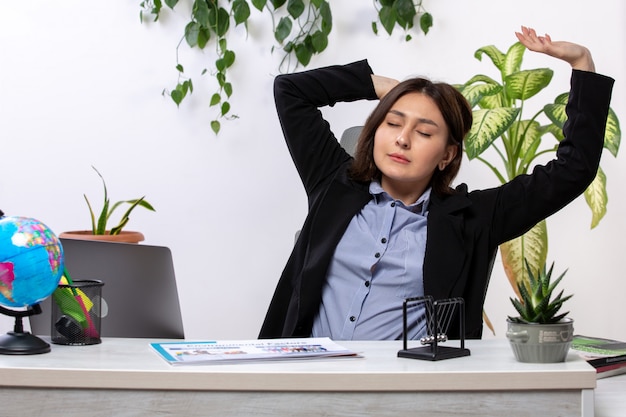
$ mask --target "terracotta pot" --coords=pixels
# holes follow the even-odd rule
[[[120,234],[114,235],[107,234],[103,235],[95,235],[89,230],[82,230],[80,231],[74,231],[64,232],[59,235],[59,238],[85,240],[93,240],[114,242],[123,243],[139,243],[145,239],[144,235],[140,232],[134,231],[121,231]]]

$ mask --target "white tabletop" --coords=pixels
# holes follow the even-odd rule
[[[432,362],[396,357],[402,346],[401,342],[338,342],[347,348],[362,354],[362,358],[316,359],[277,362],[264,362],[233,364],[173,366],[161,359],[148,345],[154,339],[132,339],[106,338],[102,344],[89,346],[72,346],[52,345],[52,353],[23,356],[0,355],[0,386],[25,386],[29,387],[143,389],[266,391],[430,391],[530,390],[594,389],[596,385],[595,371],[575,354],[570,353],[565,362],[554,364],[532,364],[516,362],[507,340],[473,340],[465,343],[471,352],[471,356]]]

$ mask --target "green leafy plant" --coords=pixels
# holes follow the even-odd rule
[[[405,40],[409,42],[412,38],[410,31],[414,26],[415,19],[419,16],[419,25],[422,32],[426,35],[433,24],[433,20],[432,15],[423,8],[421,0],[416,2],[412,0],[375,0],[374,5],[378,13],[378,19],[387,33],[391,35],[396,26],[401,28],[406,32]],[[375,34],[378,34],[378,26],[377,22],[372,22],[372,29]]]
[[[97,220],[88,197],[84,193],[84,198],[88,206],[91,219],[92,229],[92,233],[95,235],[102,235],[107,234],[107,225],[110,218],[114,211],[123,204],[130,204],[130,206],[122,216],[117,226],[111,228],[108,234],[113,235],[118,235],[126,225],[128,223],[131,212],[138,206],[143,207],[151,211],[155,211],[151,204],[149,203],[142,197],[138,199],[118,201],[112,205],[108,196],[108,191],[104,178],[98,170],[92,166],[93,168],[101,179],[104,190],[104,195],[103,206],[97,219]]]
[[[194,90],[192,79],[186,75],[184,67],[178,58],[178,49],[184,44],[190,47],[204,50],[210,46],[215,47],[214,68],[210,71],[206,68],[201,71],[202,75],[209,73],[217,80],[217,89],[210,97],[210,106],[218,109],[216,117],[210,122],[211,128],[216,135],[220,132],[222,119],[238,118],[231,110],[230,98],[233,93],[233,86],[228,77],[228,70],[236,63],[236,52],[229,47],[228,38],[233,27],[242,26],[247,32],[247,23],[254,8],[259,12],[267,12],[271,19],[275,43],[270,50],[281,49],[284,55],[279,66],[280,71],[285,72],[293,71],[300,66],[306,67],[314,55],[322,53],[328,46],[329,38],[333,25],[330,0],[182,0],[191,5],[191,15],[176,49],[176,68],[178,79],[175,87],[169,91],[164,89],[163,94],[169,95],[177,106]],[[405,38],[408,42],[412,38],[410,33],[418,16],[421,29],[425,35],[433,24],[432,16],[424,10],[421,0],[373,0],[380,22],[390,35],[396,25],[406,32]],[[140,17],[143,22],[144,15],[153,17],[153,21],[158,21],[164,5],[173,10],[182,1],[176,0],[143,0],[140,4]],[[373,21],[372,26],[374,33],[378,33],[377,23]]]
[[[565,317],[570,312],[560,313],[559,312],[564,302],[570,299],[572,295],[563,296],[563,289],[552,299],[552,295],[555,289],[565,275],[567,270],[560,275],[555,281],[551,282],[554,262],[546,273],[546,264],[534,274],[527,260],[525,263],[529,278],[527,283],[523,282],[518,282],[517,287],[519,294],[519,298],[510,298],[513,305],[519,314],[517,317],[509,317],[509,320],[516,323],[532,323],[545,324],[556,323]]]
[[[522,70],[521,65],[526,48],[518,41],[504,53],[493,45],[480,48],[473,55],[480,61],[484,55],[489,58],[498,71],[499,81],[486,75],[476,75],[464,84],[456,86],[473,106],[474,123],[465,141],[465,152],[470,160],[479,160],[489,167],[502,184],[517,176],[529,172],[539,157],[555,152],[559,142],[563,139],[562,128],[567,118],[565,112],[568,93],[558,95],[553,102],[546,104],[529,117],[524,112],[528,107],[528,101],[549,85],[553,76],[553,70],[546,68]],[[548,244],[547,222],[542,221],[524,235],[500,246],[504,268],[513,289],[521,282],[528,282],[528,269],[523,265],[527,261],[534,270],[546,263]],[[606,176],[600,167],[595,179],[584,193],[585,199],[592,212],[591,228],[595,227],[605,215],[607,208]],[[612,108],[609,113],[603,146],[615,157],[620,149],[621,132],[618,119]],[[489,159],[495,155],[495,162]]]

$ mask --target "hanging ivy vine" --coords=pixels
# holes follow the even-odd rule
[[[164,95],[169,95],[177,106],[193,91],[193,83],[179,59],[178,51],[182,45],[203,50],[212,45],[215,49],[213,70],[202,69],[201,76],[210,72],[217,82],[217,87],[210,99],[210,106],[216,108],[217,116],[209,123],[215,135],[219,133],[222,121],[238,117],[231,112],[230,98],[233,93],[233,87],[228,78],[228,71],[236,61],[236,54],[228,45],[228,36],[232,27],[243,25],[245,29],[253,9],[261,13],[266,13],[271,17],[273,34],[276,44],[272,46],[272,51],[279,49],[284,54],[279,67],[280,72],[290,72],[301,66],[306,67],[314,55],[322,53],[328,46],[328,38],[333,26],[330,0],[142,0],[140,14],[141,22],[149,16],[157,22],[165,4],[171,11],[181,2],[188,2],[191,6],[191,14],[176,49],[176,67],[178,79],[174,89],[162,91]],[[396,26],[405,32],[405,41],[411,41],[415,23],[419,20],[419,28],[426,35],[433,24],[432,16],[422,7],[422,0],[372,0],[377,13],[378,20],[371,23],[373,32],[377,35],[379,22],[390,36]]]

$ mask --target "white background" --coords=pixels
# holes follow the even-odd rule
[[[146,236],[145,243],[172,248],[187,338],[255,338],[274,289],[306,211],[306,198],[283,141],[273,104],[272,85],[282,55],[271,52],[270,15],[253,10],[248,36],[242,28],[235,28],[229,45],[239,54],[230,75],[235,91],[231,101],[237,120],[225,123],[218,138],[209,129],[216,110],[208,107],[208,97],[213,91],[212,78],[198,75],[203,68],[212,68],[212,47],[203,52],[182,47],[180,59],[195,85],[195,93],[178,108],[161,91],[176,85],[176,50],[189,10],[165,11],[159,22],[139,22],[139,1],[17,0],[2,3],[0,15],[0,208],[7,214],[38,218],[57,232],[88,228],[89,216],[82,194],[99,203],[102,185],[90,166],[95,165],[105,176],[113,201],[146,196],[158,212],[135,211],[129,229],[140,229]],[[490,62],[474,59],[474,50],[492,43],[504,51],[515,41],[514,32],[523,24],[551,34],[554,40],[565,39],[585,44],[592,50],[598,71],[617,79],[612,106],[626,127],[626,4],[619,0],[528,0],[523,2],[496,0],[424,0],[425,7],[434,15],[434,26],[427,36],[416,34],[410,43],[403,42],[403,33],[373,35],[369,26],[375,18],[372,2],[359,0],[332,1],[334,26],[327,52],[312,61],[310,68],[368,58],[375,72],[401,79],[415,74],[459,84],[478,72],[497,77]],[[570,268],[563,287],[576,296],[568,303],[578,332],[626,340],[626,326],[623,322],[626,287],[623,268],[626,202],[622,187],[626,177],[623,151],[616,159],[606,152],[601,164],[608,178],[609,203],[607,216],[595,230],[588,229],[592,217],[582,197],[548,220],[550,243],[549,261],[555,260],[557,272]],[[515,313],[508,299],[513,294],[497,258],[485,308],[496,328],[496,337],[504,337],[506,315]],[[568,88],[570,70],[567,64],[527,52],[523,68],[549,66],[556,71],[551,86],[539,96],[537,105],[543,105]],[[336,132],[363,123],[373,103],[357,103],[324,110]],[[457,181],[469,182],[471,189],[496,185],[496,179],[480,162],[466,162]],[[1,333],[11,330],[12,320],[1,317]],[[495,337],[486,330],[484,337]]]

